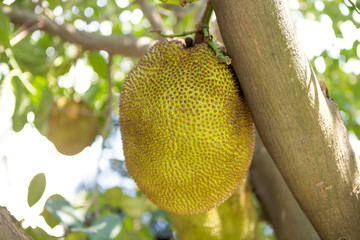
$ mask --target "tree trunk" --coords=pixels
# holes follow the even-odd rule
[[[17,220],[9,213],[5,207],[0,207],[0,240],[32,240],[32,239],[22,228]]]
[[[265,217],[273,226],[277,240],[320,240],[319,236],[312,225],[299,206],[279,172],[259,137],[257,137],[256,140],[255,150],[252,163],[250,170],[250,179],[255,193],[262,204]]]
[[[233,65],[242,87],[259,134],[284,179],[298,202],[322,239],[329,239],[358,240],[360,235],[360,202],[359,198],[360,188],[360,178],[357,160],[348,140],[347,133],[335,102],[331,99],[324,97],[310,65],[299,45],[286,0],[259,0],[255,1],[235,0],[212,0],[222,36]]]

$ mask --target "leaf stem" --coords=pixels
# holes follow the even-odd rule
[[[37,94],[36,93],[36,90],[32,85],[28,78],[27,79],[26,74],[23,73],[15,58],[12,50],[10,49],[12,48],[6,48],[5,51],[6,56],[9,58],[9,62],[12,67],[14,72],[16,76],[18,76],[21,81],[27,90],[33,95]]]
[[[356,5],[356,3],[352,2],[354,1],[348,0],[350,3],[354,8],[356,12],[360,14],[360,10],[359,9]]]

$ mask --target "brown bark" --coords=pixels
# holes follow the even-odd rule
[[[17,240],[32,240],[32,239],[22,228],[19,223],[8,211],[5,207],[0,207],[0,240],[8,240],[12,239]]]
[[[273,226],[277,240],[320,240],[319,236],[312,225],[309,221],[296,201],[272,160],[265,147],[259,137],[256,140],[255,150],[252,163],[250,170],[250,179],[255,193],[262,204],[266,218]]]
[[[132,36],[122,36],[118,35],[104,36],[97,33],[91,33],[77,30],[73,25],[60,25],[45,17],[40,15],[36,15],[30,11],[19,9],[12,10],[10,7],[3,7],[3,11],[7,14],[10,19],[10,21],[17,25],[21,25],[25,24],[38,27],[33,30],[40,29],[50,34],[60,36],[65,41],[82,45],[85,50],[104,50],[112,54],[119,54],[132,57],[140,57],[145,54],[150,45],[154,43],[154,40],[148,37],[144,37],[136,38]]]
[[[358,240],[360,235],[360,203],[359,199],[360,187],[359,169],[355,155],[349,143],[346,129],[342,121],[336,104],[330,99],[324,97],[310,65],[299,45],[287,4],[287,0],[259,0],[255,1],[235,0],[212,0],[222,36],[245,95],[256,126],[260,136],[284,179],[301,207],[310,220],[322,239],[335,239]]]

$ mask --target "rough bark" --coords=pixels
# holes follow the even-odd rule
[[[349,143],[346,130],[342,121],[336,104],[330,99],[324,97],[310,65],[299,45],[286,0],[259,0],[255,1],[235,0],[212,0],[223,39],[242,87],[259,134],[284,179],[301,207],[310,220],[322,239],[329,239],[358,240],[360,235],[360,203],[359,199],[360,187],[359,167],[354,153]]]
[[[12,239],[17,240],[32,240],[32,239],[22,228],[19,223],[8,211],[5,207],[0,207],[0,240],[8,240]]]
[[[277,240],[320,240],[319,236],[312,225],[299,206],[279,172],[259,137],[256,140],[255,150],[251,167],[250,172],[251,185],[252,185],[255,193],[262,204],[266,218],[273,226]]]
[[[189,216],[173,215],[174,224],[176,231],[177,238],[180,240],[218,240],[241,239],[252,240],[256,239],[256,233],[258,220],[257,211],[254,204],[252,191],[250,186],[247,181],[244,180],[237,191],[227,200],[216,208],[202,214]]]
[[[122,36],[118,35],[104,36],[97,33],[91,33],[77,30],[73,25],[60,25],[49,19],[41,15],[37,15],[30,11],[19,9],[12,10],[10,7],[3,7],[3,11],[7,14],[10,19],[10,21],[17,25],[21,25],[25,24],[29,26],[37,26],[36,29],[42,30],[50,34],[60,36],[65,41],[82,45],[85,50],[104,50],[112,54],[119,54],[132,57],[140,57],[145,54],[150,45],[154,43],[154,40],[148,37],[144,37],[136,38],[132,36]]]

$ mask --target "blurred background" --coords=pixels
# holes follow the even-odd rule
[[[23,228],[35,239],[139,239],[176,239],[176,230],[171,216],[153,205],[138,190],[135,183],[126,173],[118,120],[118,101],[122,85],[128,73],[150,45],[159,38],[159,34],[149,32],[154,28],[165,33],[178,33],[193,29],[203,10],[205,1],[201,1],[183,8],[151,0],[103,0],[91,1],[69,0],[5,0],[1,2],[0,21],[0,205],[5,206],[21,223]],[[354,150],[359,155],[360,149],[360,14],[354,6],[360,6],[360,1],[320,0],[288,0],[299,39],[319,79],[326,82],[330,96],[338,104]],[[274,227],[264,218],[260,218],[257,234],[258,239],[275,239]],[[211,33],[221,41],[215,15],[212,16]],[[254,194],[252,198],[261,216],[261,205]],[[107,228],[102,228],[100,223],[106,223]],[[99,232],[108,238],[98,237]]]

